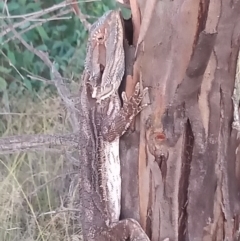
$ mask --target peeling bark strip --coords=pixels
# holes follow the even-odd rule
[[[232,129],[233,113],[232,96],[234,87],[236,67],[240,41],[240,0],[223,0],[176,0],[172,1],[157,1],[147,33],[143,40],[144,52],[138,58],[143,85],[150,87],[150,100],[152,104],[141,114],[140,129],[139,164],[139,174],[140,220],[142,225],[153,241],[171,240],[208,241],[239,240],[240,198],[240,160],[238,148],[237,131]],[[163,166],[158,163],[159,152],[168,154],[166,164],[166,173],[161,171]],[[144,1],[139,0],[140,11],[142,17],[144,12]],[[165,137],[160,140],[155,138],[157,134]]]
[[[190,61],[186,71],[186,75],[176,91],[176,96],[174,100],[174,105],[178,104],[182,102],[197,91],[198,91],[202,83],[202,78],[207,66],[216,38],[216,33],[207,33],[203,31],[203,32],[200,33],[197,44],[194,50]]]

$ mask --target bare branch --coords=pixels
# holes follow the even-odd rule
[[[6,17],[7,16],[0,17],[1,18],[5,19],[8,18],[24,18],[24,20],[16,23],[11,26],[7,26],[7,28],[3,29],[3,30],[0,34],[0,38],[4,36],[10,32],[14,29],[20,26],[25,24],[25,23],[37,18],[38,18],[48,13],[55,11],[66,6],[70,4],[68,4],[64,1],[60,3],[46,9],[44,9],[40,11],[35,12],[23,15],[10,16]]]
[[[16,23],[11,26],[8,25],[5,29],[4,27],[0,34],[0,38],[12,31],[12,29],[15,29],[25,24],[30,21],[36,21],[37,18],[39,22],[39,18],[44,15],[65,7],[72,5],[72,2],[64,1],[60,3],[52,6],[48,8],[44,9],[40,11],[35,12],[22,15],[18,15],[10,16],[8,13],[8,16],[0,16],[0,19],[9,19],[22,18],[25,20]],[[86,17],[82,14],[80,10],[79,11],[77,14],[85,27],[88,29],[90,28],[90,24],[87,22]],[[89,1],[84,1],[87,2],[91,2],[94,0],[87,0]],[[73,3],[77,5],[78,1],[74,2]],[[41,21],[45,21],[46,20],[40,19]]]
[[[27,73],[27,77],[28,77],[33,80],[36,80],[41,81],[45,83],[50,85],[54,85],[54,82],[50,80],[37,75],[32,74],[32,72],[31,72],[26,69],[22,67],[20,68],[25,71]],[[67,78],[62,78],[62,79],[67,81],[71,81],[71,79]]]
[[[38,77],[33,75],[27,74],[27,78],[28,77],[33,80],[37,80],[42,82],[46,84],[52,85],[55,84],[51,81],[42,77]]]
[[[7,0],[4,0],[4,6],[2,12],[3,14],[6,10],[6,12],[9,17],[9,13],[7,4]]]
[[[87,30],[89,30],[91,26],[91,24],[87,21],[85,16],[81,11],[78,5],[78,2],[76,1],[72,1],[71,3],[73,11],[75,14],[76,15],[77,15],[84,26]]]
[[[7,116],[5,115],[9,116],[8,115],[12,116],[16,115],[17,116],[39,116],[41,117],[46,116],[42,113],[32,113],[30,114],[26,112],[12,112],[8,111],[10,112],[0,112],[0,115],[4,115]],[[55,112],[51,111],[51,115],[52,114]]]
[[[66,146],[77,147],[78,143],[78,139],[77,135],[73,134],[69,134],[65,135],[36,135],[16,136],[0,138],[0,153],[4,154],[8,153],[12,153],[22,151],[30,150],[42,147],[47,145],[50,147],[61,145],[62,146]]]
[[[14,68],[14,69],[18,74],[21,78],[21,79],[25,79],[24,78],[17,68],[15,66],[4,52],[0,49],[0,53],[6,58],[10,66]]]
[[[44,23],[50,21],[56,20],[63,19],[63,17],[60,17],[67,14],[71,12],[71,10],[69,9],[66,10],[61,12],[50,18],[46,19],[42,19],[42,21],[40,22],[36,22],[38,23],[33,24],[27,28],[19,32],[20,35],[22,35],[22,34],[27,32],[30,31],[30,30],[42,25]],[[4,41],[2,44],[3,45],[16,38],[15,36],[11,36],[11,37]],[[71,17],[70,15],[69,17],[64,17],[65,20],[66,19],[70,19]]]
[[[11,29],[16,38],[30,51],[36,55],[48,66],[52,73],[54,78],[54,82],[59,94],[63,100],[68,110],[69,108],[71,117],[70,119],[72,127],[75,133],[78,129],[77,112],[74,101],[71,97],[71,93],[70,92],[64,83],[62,77],[59,72],[58,72],[54,66],[54,65],[50,60],[48,56],[48,54],[36,49],[32,46],[27,43],[17,32],[15,29]]]
[[[39,217],[46,215],[50,215],[57,214],[63,212],[80,212],[80,210],[78,209],[73,209],[63,208],[65,209],[61,209],[53,211],[46,212],[39,215]]]
[[[61,179],[69,175],[77,175],[78,173],[78,171],[73,172],[73,171],[71,172],[67,172],[60,175],[58,175],[45,182],[45,183],[37,187],[36,188],[35,190],[27,195],[29,197],[36,195],[37,195],[38,191],[42,189],[48,185],[50,183],[57,180],[57,179],[61,178]]]

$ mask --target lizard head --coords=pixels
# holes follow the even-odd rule
[[[123,43],[124,35],[124,28],[122,19],[121,14],[119,10],[112,10],[107,12],[96,22],[92,26],[90,30],[88,43],[87,50],[87,56],[85,64],[85,68],[90,76],[89,81],[92,86],[93,91],[91,96],[99,101],[100,101],[108,97],[117,92],[122,80],[124,74],[125,62]]]

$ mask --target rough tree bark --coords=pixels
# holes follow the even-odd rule
[[[234,88],[236,68],[240,42],[240,0],[176,0],[172,1],[164,0],[156,2],[149,27],[144,38],[137,61],[138,61],[143,86],[150,86],[149,97],[152,104],[142,112],[137,127],[136,133],[127,135],[122,138],[121,149],[122,156],[123,184],[122,217],[133,217],[140,221],[152,241],[175,240],[205,241],[210,240],[239,240],[240,164],[238,146],[237,131],[232,128],[233,116],[233,109],[232,96]],[[142,17],[145,7],[150,1],[139,0],[140,11]],[[136,137],[139,129],[140,140]],[[136,155],[139,147],[139,154],[138,161]],[[138,190],[134,189],[136,185],[140,186]]]

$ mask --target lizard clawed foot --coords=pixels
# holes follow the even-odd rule
[[[138,82],[135,87],[133,95],[128,99],[125,92],[122,93],[123,104],[123,108],[127,113],[128,111],[128,116],[131,118],[129,119],[133,118],[146,107],[150,104],[142,104],[141,106],[141,102],[148,91],[148,87],[144,88],[142,92],[140,92],[140,83]]]
[[[148,91],[148,88],[145,88],[140,94],[140,87],[138,82],[135,87],[135,89],[133,95],[128,99],[125,92],[122,93],[123,105],[119,112],[113,114],[115,115],[111,116],[107,116],[106,120],[103,121],[101,133],[104,140],[104,141],[111,142],[115,140],[116,138],[121,136],[126,132],[135,116],[144,108],[150,104],[141,104],[141,102],[143,98]]]

